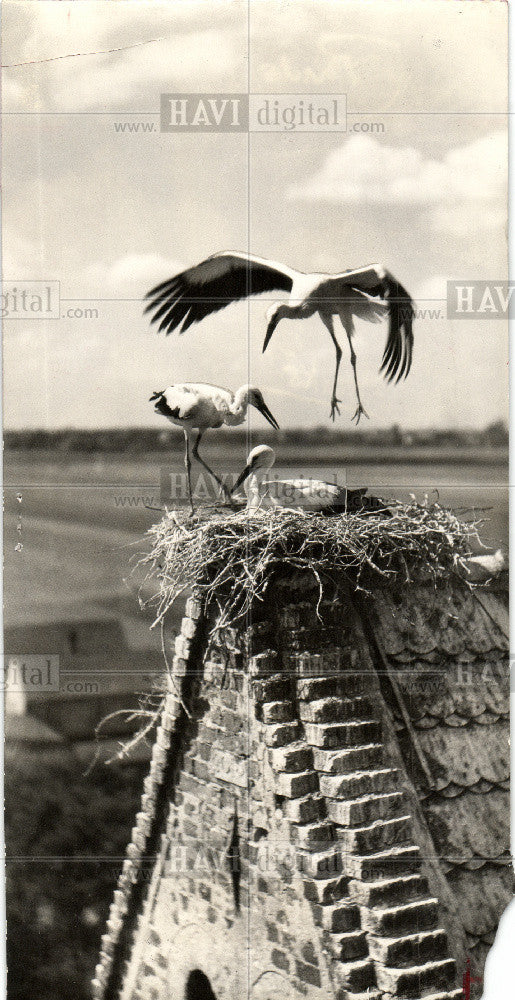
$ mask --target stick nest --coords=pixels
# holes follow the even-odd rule
[[[149,532],[153,547],[144,561],[149,564],[149,576],[158,579],[156,599],[158,608],[155,624],[161,621],[180,595],[192,588],[205,603],[218,609],[216,628],[236,623],[247,614],[256,600],[262,600],[274,575],[290,571],[309,571],[317,582],[322,596],[325,583],[342,573],[346,574],[357,588],[365,590],[375,581],[424,581],[448,578],[470,554],[470,537],[476,534],[477,523],[466,523],[437,503],[404,503],[388,500],[388,511],[353,512],[333,517],[280,507],[251,514],[218,508],[206,509],[188,517],[177,511],[169,511]]]

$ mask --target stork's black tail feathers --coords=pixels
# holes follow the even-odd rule
[[[414,308],[412,299],[400,283],[388,273],[384,280],[382,294],[388,303],[389,325],[389,332],[380,370],[390,383],[393,379],[397,382],[408,375],[412,364],[413,342],[413,330]]]
[[[327,516],[339,516],[343,514],[360,513],[375,513],[380,512],[385,514],[386,517],[392,514],[379,497],[369,495],[366,487],[352,490],[342,487],[329,506],[324,506],[319,512]]]

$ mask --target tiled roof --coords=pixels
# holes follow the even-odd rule
[[[448,875],[448,879],[455,894],[460,916],[466,932],[474,938],[492,937],[497,926],[499,912],[504,909],[506,900],[513,892],[513,871],[510,865],[493,869],[489,866],[473,872],[463,868],[457,869]]]
[[[491,787],[509,782],[510,768],[509,727],[508,721],[483,729],[476,721],[466,726],[457,728],[439,725],[434,728],[417,731],[418,739],[426,758],[433,777],[433,789],[442,794],[453,787],[461,791],[468,789],[480,792],[489,791]],[[487,782],[488,787],[480,783]]]
[[[499,789],[492,789],[487,795],[466,795],[451,799],[442,799],[431,802],[430,807],[426,808],[426,819],[438,853],[454,865],[466,865],[475,861],[483,863],[487,860],[498,860],[508,857],[509,845],[509,794]]]
[[[417,790],[440,864],[453,893],[476,967],[482,968],[486,954],[494,938],[499,918],[513,892],[513,878],[509,852],[509,694],[508,615],[504,595],[450,583],[446,588],[411,587],[398,594],[386,591],[373,603],[372,622],[376,637],[397,688],[397,696],[389,701],[405,752],[405,761]],[[415,739],[427,767],[425,776],[415,764],[418,755],[409,748]],[[408,733],[407,715],[413,731]]]
[[[400,597],[385,588],[374,600],[374,624],[379,638],[387,655],[400,662],[411,662],[421,658],[430,662],[440,661],[443,655],[465,662],[479,655],[495,652],[507,652],[508,640],[502,629],[503,619],[499,612],[499,600],[486,593],[479,596],[462,585],[453,587],[449,586],[437,590],[429,586],[408,588]],[[491,615],[491,607],[496,611],[495,615]]]
[[[509,674],[507,662],[497,657],[491,661],[482,657],[467,664],[454,664],[450,670],[448,663],[428,664],[419,660],[397,669],[395,676],[412,720],[417,727],[430,728],[442,722],[451,727],[465,725],[471,720],[487,725],[509,714]]]

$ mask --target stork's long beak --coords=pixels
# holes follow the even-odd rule
[[[269,342],[275,329],[276,324],[272,321],[269,325],[267,329],[263,345],[262,352],[263,353],[265,352]]]
[[[274,429],[279,430],[279,425],[276,420],[267,406],[264,401],[256,407],[259,411],[271,425]]]
[[[270,321],[268,325],[262,349],[262,353],[264,353],[279,321],[278,317],[274,315]]]
[[[231,495],[235,492],[248,476],[252,470],[252,463],[248,463],[242,471],[239,476],[237,480],[230,491]]]

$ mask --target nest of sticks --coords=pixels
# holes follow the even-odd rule
[[[206,605],[215,608],[216,628],[233,625],[245,617],[256,600],[262,600],[275,574],[291,571],[309,571],[317,582],[322,597],[326,584],[343,572],[356,588],[367,591],[375,581],[437,581],[458,572],[462,561],[470,555],[470,538],[477,535],[478,522],[465,522],[438,504],[403,503],[389,500],[387,510],[352,512],[333,517],[280,507],[251,514],[222,508],[205,508],[191,517],[171,510],[150,530],[151,552],[143,559],[148,565],[148,576],[157,579],[157,615],[154,624],[162,623],[168,611],[182,594],[193,589]]]

